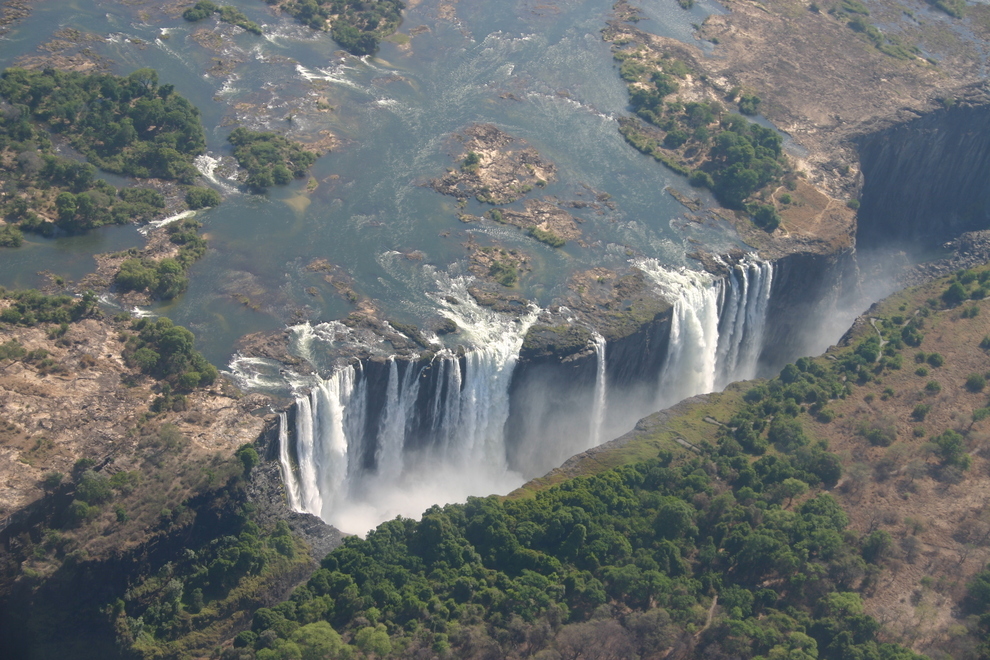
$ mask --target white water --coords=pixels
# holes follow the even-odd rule
[[[509,468],[505,427],[509,414],[509,387],[525,334],[538,315],[535,307],[517,319],[480,307],[467,292],[468,279],[439,277],[441,290],[433,299],[441,313],[455,322],[472,348],[461,355],[448,347],[427,360],[382,357],[379,361],[338,367],[328,378],[318,378],[307,394],[296,396],[295,435],[281,435],[280,460],[293,507],[316,515],[348,532],[362,533],[397,515],[414,517],[433,504],[460,501],[469,496],[509,491],[534,474],[522,474]],[[719,280],[704,272],[669,269],[652,260],[636,264],[653,279],[661,293],[674,303],[667,356],[658,378],[655,409],[665,407],[692,395],[722,388],[730,381],[755,377],[773,276],[772,264],[748,258],[733,268],[729,277]],[[609,401],[606,339],[595,331],[592,340],[597,360],[586,447],[574,447],[574,451],[600,444],[605,438]],[[348,334],[336,326],[294,327],[295,351],[312,361],[325,346],[348,346]],[[257,365],[251,365],[254,378],[263,378]]]
[[[655,260],[645,260],[637,264],[656,284],[665,297],[674,301],[667,358],[660,376],[657,400],[657,408],[668,407],[684,398],[721,389],[732,382],[756,377],[773,277],[772,263],[748,258],[732,268],[728,278],[716,279],[707,273],[666,268]]]
[[[186,218],[195,216],[197,212],[196,210],[186,210],[174,215],[158,220],[151,221],[137,230],[142,234],[147,235],[152,227],[159,228],[168,225],[172,223]]]
[[[716,388],[721,390],[731,382],[757,377],[757,362],[763,346],[763,337],[773,278],[773,265],[767,261],[746,260],[735,267],[729,277],[728,284],[722,283],[720,287],[720,315],[718,350],[716,358]]]
[[[301,507],[297,481],[292,471],[292,464],[289,458],[288,425],[288,416],[286,412],[279,412],[279,461],[282,473],[283,484],[285,484],[290,508],[298,511]]]
[[[368,386],[371,376],[359,366],[342,366],[326,379],[320,378],[307,395],[296,396],[295,441],[285,436],[286,451],[279,451],[283,474],[292,481],[297,509],[314,514],[346,531],[362,533],[395,515],[416,516],[433,503],[463,500],[466,496],[505,492],[521,484],[524,478],[507,467],[504,427],[509,413],[509,386],[525,333],[537,316],[534,308],[517,320],[478,306],[466,292],[466,279],[446,280],[444,290],[436,298],[442,313],[458,324],[463,335],[478,347],[461,356],[446,348],[428,361],[386,359],[384,391],[375,392]],[[309,328],[297,331],[300,352],[312,355],[326,339]],[[369,418],[376,400],[381,408],[374,420]]]
[[[597,446],[603,441],[602,437],[607,403],[607,388],[606,339],[596,331],[591,335],[596,354],[596,376],[593,409],[591,419],[591,430],[589,448]]]

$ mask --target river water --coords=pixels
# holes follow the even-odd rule
[[[272,14],[265,3],[239,0],[232,3],[265,28],[264,38],[218,26],[213,19],[193,24],[148,5],[78,0],[72,3],[41,2],[0,41],[0,66],[10,66],[65,27],[94,35],[86,44],[120,75],[148,65],[201,109],[211,158],[231,153],[225,138],[236,124],[309,136],[330,130],[341,143],[311,170],[318,186],[310,193],[304,179],[263,196],[245,194],[219,176],[212,184],[227,195],[223,206],[199,214],[212,249],[191,271],[190,291],[175,301],[149,309],[191,327],[207,357],[221,366],[229,362],[236,339],[249,332],[274,329],[303,318],[316,322],[344,317],[353,307],[306,264],[324,258],[352,278],[355,292],[376,302],[388,317],[419,324],[436,313],[433,272],[462,273],[467,238],[526,251],[534,268],[521,279],[518,291],[538,304],[549,302],[569,274],[592,265],[624,266],[632,255],[686,266],[685,254],[701,244],[715,252],[738,242],[729,227],[685,221],[682,207],[662,190],[668,185],[690,192],[683,180],[629,147],[617,132],[616,117],[627,113],[627,93],[600,33],[609,15],[611,0],[494,3],[477,0],[411,2],[400,33],[415,33],[406,45],[384,42],[377,58],[361,60],[340,52],[329,37]],[[554,196],[565,201],[590,201],[595,193],[609,193],[615,209],[577,210],[585,247],[573,242],[558,250],[541,245],[514,228],[487,222],[462,224],[456,202],[422,185],[442,174],[461,151],[453,136],[474,122],[489,122],[530,144],[557,165],[559,180],[528,197]],[[37,285],[43,269],[75,280],[92,268],[91,254],[140,244],[132,227],[52,240],[30,237],[26,247],[0,255],[0,285]],[[639,28],[693,42],[691,25],[720,8],[708,0],[685,12],[671,0],[639,2],[648,18]],[[471,200],[463,211],[480,216],[488,207]],[[318,111],[317,98],[334,106],[332,111]]]

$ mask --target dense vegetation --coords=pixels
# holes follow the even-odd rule
[[[238,9],[232,6],[218,6],[209,0],[200,0],[196,5],[184,11],[182,15],[185,20],[192,22],[198,22],[218,12],[220,20],[242,28],[257,35],[262,35],[262,30],[258,24],[250,20]]]
[[[284,2],[277,0],[266,0],[270,4],[281,4],[284,10],[301,22],[315,29],[324,30],[328,29],[328,21],[333,39],[347,51],[358,56],[371,55],[377,52],[379,43],[383,38],[393,33],[402,21],[401,11],[406,7],[401,0],[379,0],[373,3],[357,0],[288,0]]]
[[[173,85],[159,85],[157,72],[151,69],[140,69],[125,77],[102,74],[85,74],[48,69],[37,71],[13,68],[5,70],[0,79],[0,97],[12,105],[23,139],[27,139],[33,121],[55,134],[63,136],[94,165],[109,172],[141,178],[155,177],[191,183],[197,174],[191,160],[205,150],[205,138],[197,109],[174,91]]]
[[[42,520],[30,533],[24,531],[0,548],[0,580],[7,582],[16,575],[29,586],[15,607],[3,608],[5,624],[0,641],[12,657],[133,658],[189,657],[184,654],[220,638],[246,616],[242,610],[257,602],[311,561],[300,543],[290,536],[285,522],[262,529],[255,520],[255,509],[247,500],[246,467],[259,459],[252,447],[242,447],[235,455],[189,456],[189,441],[174,424],[152,421],[135,428],[134,439],[141,451],[141,460],[129,469],[114,471],[88,457],[80,458],[70,476],[50,471],[43,481],[47,495]],[[112,535],[116,547],[108,556],[90,556],[105,535]]]
[[[301,144],[290,141],[276,133],[252,131],[244,128],[236,128],[227,139],[234,145],[234,155],[241,167],[247,170],[248,174],[246,184],[253,192],[262,193],[271,185],[285,185],[293,179],[305,176],[308,169],[316,160],[318,156],[313,152],[305,150]]]
[[[139,318],[132,323],[131,328],[136,334],[124,334],[125,344],[124,357],[129,365],[137,367],[143,372],[181,391],[187,391],[214,383],[219,373],[194,347],[194,335],[184,327],[174,325],[166,316],[153,321]]]
[[[678,79],[687,75],[688,69],[681,61],[668,58],[652,59],[641,50],[615,52],[615,57],[621,63],[620,74],[629,84],[630,104],[638,117],[655,128],[650,128],[633,119],[620,120],[620,131],[631,145],[662,162],[678,173],[690,177],[691,185],[710,188],[721,203],[730,208],[747,208],[761,227],[771,231],[780,223],[772,207],[763,210],[761,205],[747,206],[746,202],[758,191],[779,180],[785,171],[781,136],[774,131],[749,121],[737,114],[727,113],[723,105],[717,101],[701,102],[667,101],[679,88]],[[741,113],[755,114],[760,99],[752,95],[741,94],[739,105]]]
[[[196,232],[202,224],[192,218],[171,223],[166,230],[171,242],[179,246],[178,253],[175,258],[168,257],[157,260],[137,256],[137,250],[130,251],[134,256],[123,261],[115,277],[115,284],[120,291],[145,291],[160,299],[171,299],[183,293],[188,286],[188,278],[185,273],[191,265],[205,254],[207,242]]]
[[[46,295],[32,289],[8,291],[0,287],[0,300],[8,301],[0,313],[0,322],[12,325],[31,327],[43,324],[62,325],[78,321],[94,313],[96,306],[96,297],[94,293],[88,292],[78,298],[67,295]]]
[[[7,194],[0,204],[0,212],[7,224],[0,228],[0,247],[19,247],[23,230],[49,236],[57,230],[74,233],[105,225],[149,220],[165,208],[165,197],[150,187],[117,187],[98,177],[95,165],[112,172],[144,178],[153,176],[191,182],[196,173],[191,161],[206,145],[196,109],[172,91],[171,85],[157,86],[157,73],[145,68],[123,78],[104,74],[83,75],[47,69],[41,72],[8,68],[0,78],[0,154],[0,170]],[[57,155],[53,142],[56,135],[63,137],[91,162],[86,163]]]

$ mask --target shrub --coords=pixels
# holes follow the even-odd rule
[[[927,404],[919,404],[915,406],[912,412],[912,418],[917,421],[924,421],[924,420],[931,409],[931,406]]]
[[[494,261],[489,268],[489,275],[497,282],[503,286],[508,287],[512,287],[516,282],[518,278],[518,273],[516,268],[511,264],[499,261]]]
[[[750,116],[758,114],[759,110],[758,110],[761,100],[758,96],[751,94],[743,94],[740,98],[738,105],[741,114]]]
[[[243,465],[244,473],[247,476],[253,468],[260,462],[260,458],[257,452],[253,446],[249,444],[244,444],[237,450],[236,455]]]
[[[52,491],[58,488],[61,484],[64,478],[64,474],[57,471],[53,471],[46,474],[42,481],[43,488],[47,491]]]
[[[528,232],[530,236],[543,243],[555,248],[561,247],[565,244],[565,240],[561,237],[554,233],[549,231],[543,230],[537,227],[531,227]]]
[[[753,220],[754,224],[768,232],[774,231],[780,224],[780,215],[772,205],[762,205],[757,205],[751,211],[753,215]]]
[[[925,389],[927,393],[933,394],[937,394],[941,391],[942,387],[937,381],[931,380],[926,383]]]
[[[976,373],[968,375],[965,386],[969,391],[974,393],[982,391],[986,385],[986,379],[984,375]]]
[[[932,446],[934,453],[940,458],[942,466],[953,466],[963,470],[968,469],[971,460],[969,455],[965,451],[965,446],[963,437],[955,431],[948,430],[932,439]]]
[[[944,365],[944,358],[938,353],[932,353],[927,356],[926,360],[929,365],[936,368],[940,367]]]
[[[947,290],[941,296],[942,300],[949,306],[955,306],[965,301],[968,297],[966,291],[959,282],[953,282]]]
[[[195,6],[185,10],[182,15],[184,19],[190,22],[195,22],[206,18],[218,11],[218,7],[212,2],[208,0],[200,0]]]
[[[220,204],[222,200],[221,196],[215,190],[208,188],[195,186],[188,189],[185,198],[186,203],[190,209],[194,210],[203,208],[216,206]]]
[[[891,445],[897,439],[896,426],[892,420],[885,418],[880,418],[868,423],[866,422],[861,423],[858,429],[858,433],[865,438],[873,445],[886,447]]]
[[[778,414],[771,423],[767,438],[782,452],[791,452],[798,448],[808,444],[809,440],[805,434],[802,424],[799,420],[779,415]]]
[[[691,186],[712,189],[714,186],[714,182],[712,178],[708,173],[701,170],[694,170],[689,177],[689,182]]]

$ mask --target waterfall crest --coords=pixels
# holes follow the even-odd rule
[[[773,278],[772,263],[748,257],[731,267],[729,275],[718,279],[704,272],[668,269],[655,260],[645,260],[637,264],[655,283],[660,290],[674,305],[666,360],[659,379],[657,407],[666,407],[689,396],[721,389],[733,381],[756,378]]]
[[[467,294],[462,282],[456,282],[437,302],[443,313],[454,321],[476,348],[464,351],[445,349],[428,358],[399,359],[393,356],[342,366],[325,378],[317,376],[307,395],[296,396],[295,442],[286,435],[280,455],[292,505],[299,510],[315,514],[347,531],[364,531],[395,515],[414,516],[443,497],[462,499],[468,495],[500,491],[522,484],[522,476],[507,469],[504,427],[509,414],[509,384],[526,332],[537,317],[535,308],[516,319],[479,307]],[[336,337],[329,327],[320,332],[308,326],[300,327],[295,337],[300,353],[311,356],[319,350],[318,343]]]

